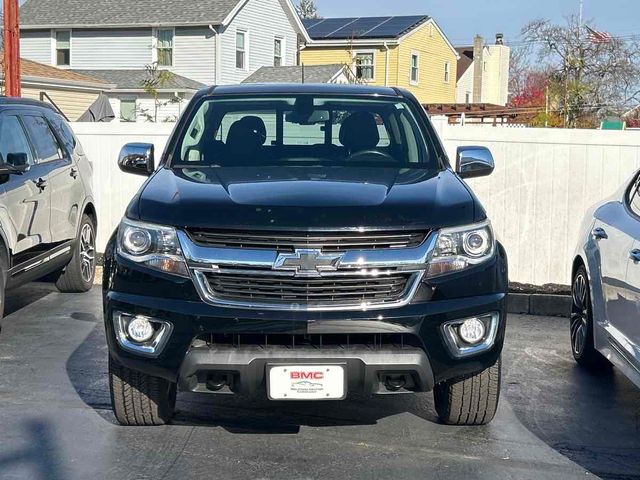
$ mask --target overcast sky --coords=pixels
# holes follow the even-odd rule
[[[325,17],[424,14],[433,16],[454,44],[469,44],[476,32],[491,40],[496,32],[503,32],[508,39],[515,40],[522,26],[530,20],[541,17],[561,21],[563,17],[579,11],[579,0],[315,0],[321,15]],[[640,0],[584,0],[585,18],[594,20],[596,26],[617,36],[640,35]]]

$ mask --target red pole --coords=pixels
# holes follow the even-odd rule
[[[20,47],[19,43],[20,38],[18,8],[18,0],[3,0],[4,22],[4,67],[5,89],[5,95],[9,97],[21,97],[20,69]]]

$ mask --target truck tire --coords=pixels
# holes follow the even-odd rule
[[[148,375],[122,366],[110,356],[109,361],[109,372],[110,388],[113,411],[119,423],[126,426],[156,426],[168,424],[174,414],[176,398],[176,384],[161,378]]]
[[[434,390],[435,407],[439,417],[442,422],[449,425],[486,425],[493,419],[496,412],[499,400],[501,380],[501,360],[499,359],[495,364],[476,375],[459,380],[448,381],[437,385]]]
[[[79,293],[86,292],[92,288],[95,275],[95,267],[96,263],[95,248],[96,229],[94,219],[83,213],[78,237],[75,244],[73,256],[69,263],[61,273],[56,282],[56,286],[60,292],[67,293]]]

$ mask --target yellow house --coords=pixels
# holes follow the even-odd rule
[[[409,90],[423,103],[453,103],[456,99],[456,86],[458,53],[434,20],[428,16],[402,16],[394,17],[331,18],[304,20],[305,26],[312,40],[303,47],[300,53],[300,63],[306,65],[345,64],[350,66],[360,82],[381,86],[401,87]]]

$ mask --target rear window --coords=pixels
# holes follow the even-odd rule
[[[437,168],[434,143],[423,134],[411,105],[398,99],[316,97],[307,95],[292,97],[255,97],[209,98],[201,102],[179,144],[179,150],[173,161],[173,167],[202,167],[306,165],[357,166],[415,168]]]

